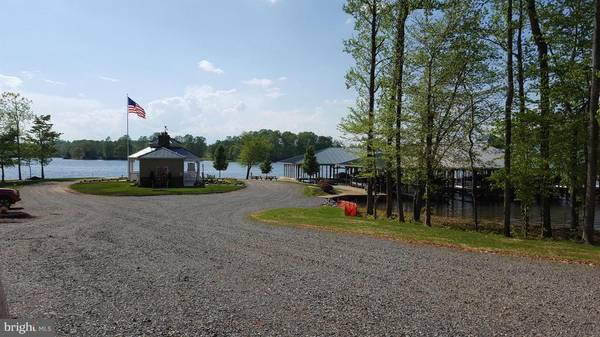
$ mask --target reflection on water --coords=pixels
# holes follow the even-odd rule
[[[472,222],[473,214],[473,205],[469,198],[463,199],[457,196],[456,198],[442,202],[435,203],[432,210],[434,215],[443,217],[464,218],[466,223]],[[483,221],[502,223],[504,218],[503,211],[503,201],[497,201],[481,200],[478,206],[478,217]],[[553,227],[566,227],[570,226],[570,205],[568,200],[563,199],[553,200],[551,204],[551,219]],[[511,217],[513,225],[522,225],[522,217],[520,203],[514,202],[511,206]],[[541,209],[538,204],[530,208],[530,224],[539,224],[541,220]],[[404,203],[404,209],[407,215],[412,215],[412,199],[406,199]],[[600,204],[596,208],[595,225],[596,229],[600,230]],[[382,197],[378,199],[378,208],[382,213],[385,208],[385,198]],[[580,209],[580,225],[583,221],[583,213]]]

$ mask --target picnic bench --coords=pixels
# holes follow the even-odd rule
[[[251,175],[250,178],[252,180],[268,180],[270,181],[279,179],[275,176],[260,176],[262,175],[257,176]]]

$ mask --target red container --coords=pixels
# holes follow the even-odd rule
[[[338,202],[338,207],[343,208],[346,216],[358,216],[358,205],[355,203],[342,200]]]

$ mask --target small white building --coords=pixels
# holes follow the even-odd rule
[[[148,187],[173,187],[194,186],[200,182],[200,158],[185,148],[178,142],[172,139],[165,131],[158,136],[158,140],[147,147],[133,154],[128,157],[128,164],[129,180],[136,182],[139,186]]]

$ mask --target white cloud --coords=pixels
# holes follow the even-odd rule
[[[353,102],[342,100],[336,100],[324,101],[316,107],[307,109],[283,109],[276,107],[273,99],[283,95],[275,86],[265,93],[248,90],[218,90],[210,86],[205,85],[187,88],[181,96],[167,97],[155,100],[147,104],[147,124],[159,131],[163,125],[167,125],[173,134],[189,134],[205,136],[209,142],[231,135],[237,135],[244,131],[255,130],[266,128],[296,132],[310,130],[320,134],[338,137],[337,126],[342,118],[347,112],[347,107]]]
[[[277,87],[273,87],[268,89],[266,95],[268,97],[273,98],[275,99],[285,95],[285,94],[281,92],[281,89]]]
[[[20,72],[26,79],[30,80],[37,76],[40,72],[41,71],[35,70],[24,70]]]
[[[274,5],[280,2],[282,0],[266,0],[272,5]]]
[[[22,85],[23,81],[21,78],[14,76],[0,74],[0,87],[14,89]]]
[[[173,135],[191,134],[205,137],[210,142],[243,132],[265,128],[296,132],[305,131],[312,131],[318,134],[336,137],[340,136],[337,126],[352,104],[353,100],[326,100],[312,107],[296,108],[283,108],[280,102],[273,99],[283,95],[277,87],[272,87],[266,90],[240,89],[233,88],[221,90],[208,85],[188,87],[179,95],[146,101],[137,101],[146,109],[148,119],[140,119],[134,116],[130,117],[130,131],[133,138],[161,131],[166,124]],[[57,131],[63,133],[63,139],[103,139],[109,136],[114,139],[125,134],[125,106],[116,101],[112,104],[107,104],[95,99],[75,96],[70,97],[24,92],[23,95],[33,100],[33,110],[38,114],[51,114]]]
[[[217,74],[223,74],[224,72],[223,70],[217,67],[212,63],[207,60],[200,60],[197,65],[199,69],[205,72],[207,72]]]
[[[286,81],[287,79],[287,77],[283,76],[282,76],[277,79],[280,81]]]
[[[258,86],[264,88],[269,88],[273,83],[274,82],[270,79],[264,78],[253,78],[253,79],[242,81],[243,84],[254,86]]]
[[[76,97],[57,96],[38,93],[23,93],[23,95],[31,99],[34,112],[38,114],[50,114],[53,122],[57,131],[63,133],[62,139],[103,139],[109,136],[114,138],[125,134],[125,117],[124,108],[112,107],[106,105],[96,100]]]
[[[99,75],[98,78],[105,81],[114,82],[119,82],[119,79],[118,79],[111,77]]]
[[[58,81],[56,81],[48,79],[44,79],[44,83],[45,82],[52,85],[58,85],[62,86],[66,84],[66,83]]]

